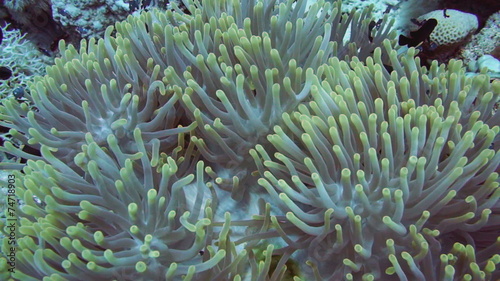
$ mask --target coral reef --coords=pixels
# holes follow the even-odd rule
[[[43,75],[47,64],[53,62],[42,55],[38,50],[36,46],[29,41],[25,39],[19,30],[11,29],[8,24],[7,26],[0,27],[3,34],[3,39],[0,45],[0,66],[8,68],[12,73],[8,79],[0,81],[0,99],[15,95],[14,94],[14,90],[18,88],[26,88],[29,82],[37,75]]]
[[[418,26],[431,19],[436,20],[437,23],[430,34],[428,39],[424,40],[420,47],[421,50],[420,57],[426,60],[431,60],[436,59],[442,62],[446,61],[456,54],[459,49],[468,42],[472,35],[478,29],[478,22],[477,17],[473,14],[465,13],[457,10],[449,9],[443,10],[436,10],[425,14],[419,17],[415,21]]]
[[[68,35],[52,17],[52,11],[51,2],[48,0],[37,1],[33,0],[16,0],[12,1],[3,1],[0,3],[0,7],[6,15],[2,15],[2,19],[12,24],[17,28],[22,30],[23,34],[27,34],[30,40],[35,43],[42,50],[48,55],[52,55],[57,48],[57,42],[61,39],[69,39]]]
[[[465,40],[466,45],[458,46],[456,52],[450,51],[448,56],[444,55],[436,56],[432,54],[430,55],[432,59],[436,59],[441,62],[445,62],[452,58],[464,60],[466,64],[476,64],[476,60],[482,55],[489,54],[498,46],[498,34],[500,34],[500,27],[498,24],[498,12],[500,9],[500,2],[493,0],[480,0],[476,1],[458,0],[404,0],[398,5],[398,9],[396,21],[396,28],[404,35],[408,36],[412,28],[415,28],[414,21],[418,18],[427,13],[435,11],[437,18],[444,18],[436,11],[441,10],[456,10],[470,15],[466,17],[459,16],[457,21],[448,25],[467,29],[471,26],[471,20],[467,19],[471,15],[475,15],[477,19],[478,32],[472,32],[472,38],[469,43]],[[474,65],[471,69],[477,69]],[[450,48],[443,48],[444,51]],[[473,19],[474,25],[476,20]],[[455,31],[450,33],[456,34]],[[427,49],[433,49],[428,47]]]
[[[477,59],[477,62],[470,62],[467,68],[471,71],[479,71],[488,73],[489,76],[493,78],[500,78],[500,60],[490,55],[483,55]]]
[[[363,9],[367,8],[372,5],[375,6],[374,10],[372,14],[372,17],[377,20],[383,18],[387,14],[392,17],[392,16],[396,17],[396,8],[399,4],[399,0],[381,0],[383,1],[375,0],[363,1],[351,0],[343,1],[343,11],[350,11],[353,9]],[[329,1],[332,2],[334,1]]]
[[[52,1],[53,18],[68,30],[76,29],[83,38],[97,37],[95,38],[102,38],[106,27],[126,18],[129,14],[129,5],[122,1],[109,0],[105,1],[76,1],[59,0],[55,1]]]
[[[460,54],[460,58],[464,60],[465,64],[471,65],[471,70],[473,71],[477,69],[476,61],[481,56],[490,54],[495,55],[494,50],[500,47],[500,11],[499,11],[490,16],[485,25],[477,34],[474,34],[471,40],[463,49]],[[500,55],[497,55],[496,59],[500,59]]]
[[[22,280],[81,280],[81,276],[103,280],[498,280],[500,199],[498,168],[500,162],[498,101],[500,97],[500,83],[483,74],[467,79],[461,60],[423,67],[415,49],[400,50],[386,16],[374,25],[371,13],[374,7],[343,14],[340,2],[330,3],[321,0],[309,6],[305,0],[194,1],[184,1],[187,12],[174,5],[172,11],[150,9],[107,28],[102,39],[83,40],[79,47],[59,42],[61,55],[42,77],[35,78],[25,104],[11,97],[0,104],[0,125],[8,128],[12,141],[6,141],[0,149],[22,161],[0,164],[2,170],[11,170],[18,180],[15,194],[25,202],[18,212],[20,225],[15,268],[8,261],[6,253],[0,259],[0,278]],[[9,252],[8,240],[3,238],[2,253]]]
[[[432,18],[437,20],[437,25],[433,32],[430,35],[430,41],[439,47],[441,46],[451,48],[457,44],[462,44],[478,29],[478,21],[475,15],[451,9],[447,9],[445,10],[438,10],[427,13],[419,17],[418,20],[427,20]]]
[[[480,28],[482,28],[489,17],[500,9],[500,2],[495,0],[478,0],[474,1],[464,0],[402,0],[399,5],[400,11],[399,15],[400,19],[398,21],[397,26],[404,29],[405,26],[410,23],[410,19],[418,17],[426,13],[436,10],[453,9],[476,15],[478,18]]]

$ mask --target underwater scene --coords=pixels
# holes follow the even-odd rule
[[[500,0],[136,0],[2,0],[0,10],[0,281],[127,281],[288,281],[480,281],[500,281]]]

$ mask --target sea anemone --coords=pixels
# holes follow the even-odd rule
[[[26,103],[9,98],[0,105],[0,125],[9,128],[10,139],[0,149],[18,159],[17,163],[1,163],[3,169],[15,170],[17,196],[21,200],[15,269],[8,263],[9,239],[3,239],[0,277],[22,280],[80,280],[81,276],[110,280],[372,280],[376,278],[411,280],[494,279],[498,255],[498,162],[498,104],[500,84],[483,75],[472,79],[465,76],[461,61],[421,68],[415,49],[399,50],[389,24],[371,25],[370,9],[343,14],[339,2],[331,4],[321,0],[309,7],[305,1],[205,1],[185,1],[187,13],[175,7],[170,11],[150,10],[107,29],[103,39],[83,41],[79,50],[60,41],[61,57],[31,84]]]

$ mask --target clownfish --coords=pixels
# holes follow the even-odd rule
[[[398,40],[399,45],[407,45],[410,47],[415,47],[419,45],[419,44],[429,38],[430,35],[433,31],[437,24],[437,20],[432,18],[423,22],[419,22],[415,20],[413,22],[420,26],[420,28],[419,29],[415,31],[411,31],[409,37],[402,35],[399,36],[399,42]]]

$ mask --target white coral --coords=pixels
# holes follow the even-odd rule
[[[461,43],[467,40],[478,28],[478,18],[473,14],[467,13],[451,9],[447,9],[445,10],[436,10],[423,15],[418,18],[421,21],[433,18],[437,20],[438,24],[430,35],[430,41],[440,46],[447,46]]]

